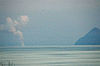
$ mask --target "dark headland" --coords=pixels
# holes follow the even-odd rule
[[[95,27],[96,28],[94,28],[90,31],[84,36],[77,41],[76,41],[75,45],[100,45],[100,29]]]

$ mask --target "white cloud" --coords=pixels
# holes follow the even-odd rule
[[[7,17],[7,22],[9,23],[13,23],[12,19],[9,17]]]
[[[28,16],[20,16],[22,24],[27,24],[28,20],[29,22]]]
[[[21,45],[24,46],[24,39],[23,34],[19,28],[17,27],[21,27],[26,24],[27,24],[27,23],[29,20],[28,16],[20,16],[20,20],[21,18],[20,22],[17,20],[15,20],[10,17],[8,17],[6,18],[7,22],[6,24],[0,24],[0,30],[6,30],[14,34],[15,35],[19,36],[20,42],[21,40]]]

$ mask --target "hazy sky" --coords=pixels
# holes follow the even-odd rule
[[[49,45],[58,44],[64,45],[62,44],[74,44],[79,38],[83,36],[93,28],[96,27],[100,28],[100,0],[0,0],[0,34],[4,34],[5,31],[12,33],[15,37],[15,35],[19,35],[19,40],[12,40],[13,42],[14,43],[20,40],[23,40],[19,43],[23,43],[23,41],[25,45],[32,45],[45,44]],[[4,38],[0,38],[0,40],[4,40],[0,43],[4,43],[3,42],[8,40],[6,35],[3,35]],[[13,24],[8,24],[9,22]],[[15,34],[14,32],[15,30]],[[5,39],[6,38],[6,40]]]

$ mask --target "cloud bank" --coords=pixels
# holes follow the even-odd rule
[[[21,28],[24,27],[22,26],[27,24],[29,20],[28,16],[20,16],[20,20],[16,20],[11,18],[12,17],[7,17],[6,20],[6,24],[0,24],[0,30],[5,30],[10,32],[17,36],[19,36],[20,41],[22,46],[24,46],[24,42],[23,31],[22,33]],[[19,27],[20,27],[20,28],[19,29]]]

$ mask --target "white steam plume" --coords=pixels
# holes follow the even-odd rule
[[[17,28],[19,27],[23,27],[21,26],[27,24],[28,20],[29,22],[28,16],[20,16],[20,18],[21,18],[19,22],[17,20],[13,20],[11,17],[7,17],[7,21],[8,31],[13,33],[14,35],[18,35],[21,42],[21,45],[24,46],[24,39],[23,34],[20,29]]]

